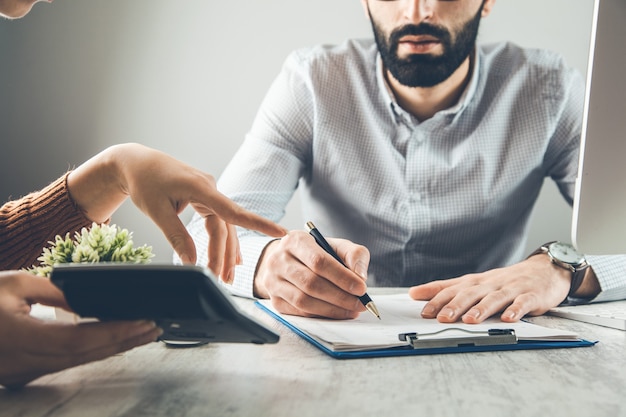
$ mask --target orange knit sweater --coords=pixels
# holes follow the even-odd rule
[[[67,179],[69,172],[40,191],[34,192],[18,200],[8,202],[0,208],[0,270],[17,269],[30,267],[34,264],[44,248],[57,234],[64,235],[68,232],[72,233],[84,227],[91,226],[91,222],[73,201],[67,187]]]

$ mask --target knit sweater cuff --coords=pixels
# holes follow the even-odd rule
[[[70,172],[67,173],[40,191],[34,192],[20,199],[6,203],[0,209],[0,266],[1,270],[31,267],[41,253],[44,247],[57,235],[63,235],[77,231],[92,224],[73,200],[68,189],[67,180]]]

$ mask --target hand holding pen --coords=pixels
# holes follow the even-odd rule
[[[332,247],[350,267],[346,268],[342,263],[323,253],[323,250],[306,230],[292,230],[286,236],[272,241],[264,246],[256,266],[253,284],[254,297],[272,300],[273,307],[280,313],[308,317],[322,317],[341,320],[357,318],[364,311],[363,304],[357,297],[367,292],[367,286],[364,278],[369,264],[370,256],[368,248],[345,239],[331,239]]]
[[[345,267],[347,267],[341,258],[337,254],[334,250],[315,226],[312,222],[308,221],[306,225],[309,232],[314,238],[319,245],[328,253]],[[359,299],[366,308],[370,312],[380,320],[380,315],[376,306],[367,293],[366,293],[359,297]]]

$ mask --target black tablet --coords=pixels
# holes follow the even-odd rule
[[[145,319],[154,320],[164,331],[160,339],[171,344],[224,342],[233,343],[277,343],[278,335],[238,309],[231,299],[231,295],[221,288],[215,277],[208,269],[189,265],[102,264],[66,264],[55,266],[50,276],[53,283],[62,290],[70,307],[81,317],[103,320],[126,320]]]

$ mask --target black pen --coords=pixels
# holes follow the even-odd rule
[[[329,254],[342,264],[346,269],[347,267],[340,257],[337,254],[319,231],[311,221],[306,222],[306,226],[309,232],[314,238],[319,245]],[[376,306],[367,293],[363,294],[363,295],[358,297],[361,302],[366,308],[369,311],[380,320],[380,315]]]

